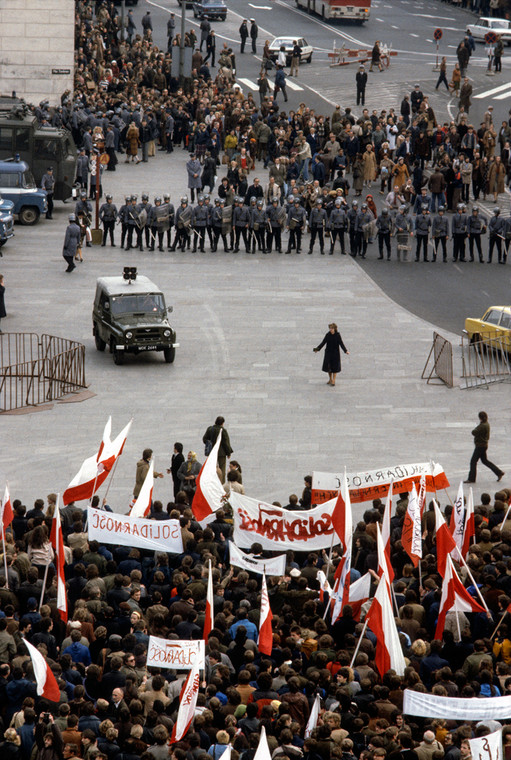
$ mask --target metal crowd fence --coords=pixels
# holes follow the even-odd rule
[[[433,342],[421,378],[427,380],[427,383],[434,383],[437,378],[446,385],[451,388],[453,387],[453,366],[452,343],[434,331],[433,336]],[[433,365],[428,375],[428,365],[433,355]]]
[[[501,382],[511,379],[511,339],[503,335],[499,335],[495,332],[479,334],[475,340],[466,335],[462,335],[462,372],[460,388],[464,389],[480,387],[488,387],[490,383]]]

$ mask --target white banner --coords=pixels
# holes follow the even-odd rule
[[[168,640],[150,635],[149,640],[147,658],[147,667],[170,668],[178,670],[190,670],[198,657],[199,661],[199,668],[204,670],[205,664],[205,644],[204,640],[197,640],[193,641],[183,640]]]
[[[473,760],[502,760],[503,755],[502,750],[502,729],[501,729],[479,738],[469,739],[469,743]]]
[[[425,693],[421,693],[406,689],[404,695],[403,714],[432,718],[443,718],[447,720],[459,720],[482,721],[487,719],[504,720],[511,718],[511,696],[480,698],[461,698],[438,696]]]
[[[117,545],[121,545],[171,553],[183,553],[183,546],[179,520],[151,520],[110,513],[88,507],[88,532],[89,540],[96,540],[102,543]]]
[[[264,573],[269,576],[284,576],[286,567],[286,555],[284,554],[275,557],[258,559],[252,554],[245,554],[231,541],[229,541],[229,550],[230,564],[261,575]]]
[[[234,527],[233,539],[238,547],[249,548],[256,542],[262,545],[263,549],[278,550],[312,551],[331,547],[333,529],[331,523],[331,515],[336,501],[335,499],[314,509],[305,511],[290,511],[231,491],[229,501],[233,509]],[[334,543],[339,543],[335,538]]]

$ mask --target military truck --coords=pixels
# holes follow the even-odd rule
[[[115,364],[122,365],[127,353],[136,354],[149,351],[162,351],[166,362],[171,364],[175,360],[175,350],[179,345],[176,341],[176,333],[167,319],[167,313],[172,312],[173,307],[166,307],[164,295],[158,287],[146,277],[138,275],[135,267],[125,267],[122,276],[98,277],[92,317],[93,325],[93,334],[97,351],[104,351],[108,345]]]

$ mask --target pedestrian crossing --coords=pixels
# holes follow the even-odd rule
[[[491,98],[494,100],[504,100],[511,97],[511,82],[507,83],[484,91],[473,96],[474,99],[482,99]]]
[[[259,88],[256,82],[248,78],[241,77],[236,79],[237,83],[252,91],[256,92]],[[296,91],[304,91],[304,87],[301,86],[297,83],[289,78],[286,78],[286,86],[289,90]],[[272,92],[274,89],[274,82],[269,79],[268,80],[269,87]]]

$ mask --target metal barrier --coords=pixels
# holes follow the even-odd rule
[[[433,383],[437,378],[449,387],[453,388],[453,371],[452,344],[447,340],[434,331],[433,336],[433,343],[421,376],[422,379],[427,379],[427,383]],[[433,366],[426,378],[426,373],[429,362],[433,354]]]
[[[0,413],[49,402],[86,387],[85,374],[85,346],[74,341],[54,336],[29,333],[2,333],[0,337]]]
[[[488,387],[490,383],[501,382],[511,379],[511,347],[508,339],[501,337],[494,333],[481,333],[478,340],[471,339],[466,335],[462,335],[462,377],[460,385],[461,389],[484,387]]]

